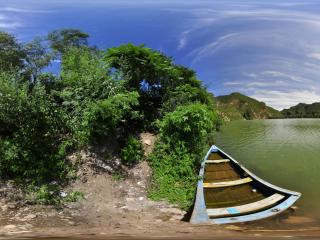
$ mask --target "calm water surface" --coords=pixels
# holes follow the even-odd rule
[[[274,184],[292,190],[302,192],[302,197],[297,203],[298,209],[294,215],[309,217],[316,219],[320,222],[320,120],[316,119],[287,119],[285,120],[266,120],[244,121],[236,121],[228,123],[223,127],[216,137],[216,144],[260,177]]]

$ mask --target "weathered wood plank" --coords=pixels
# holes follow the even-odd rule
[[[206,188],[212,188],[227,187],[239,185],[251,182],[252,181],[254,181],[249,177],[245,178],[244,178],[232,181],[219,182],[209,183],[203,183],[203,187]]]
[[[280,194],[276,193],[271,196],[262,200],[258,201],[248,204],[232,207],[225,208],[207,209],[207,213],[210,217],[227,216],[249,213],[249,212],[253,212],[273,206],[276,203],[286,197]]]
[[[215,164],[219,163],[223,163],[230,162],[230,160],[228,159],[221,159],[217,160],[206,160],[205,163],[215,163]]]

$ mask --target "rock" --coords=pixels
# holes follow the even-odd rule
[[[151,146],[152,143],[150,139],[144,139],[143,142],[145,145]]]
[[[183,216],[179,215],[174,215],[168,220],[171,221],[182,221],[180,220],[184,217]]]
[[[142,201],[144,200],[144,197],[139,197],[139,200]]]
[[[37,216],[34,214],[28,214],[28,215],[23,218],[27,220],[35,219]]]
[[[17,205],[12,203],[6,206],[10,209],[16,209],[17,207]]]
[[[67,197],[67,193],[66,193],[62,191],[59,193],[60,197],[64,197],[63,198]]]
[[[185,215],[186,213],[186,212],[176,208],[161,208],[160,211],[166,213],[171,213],[177,215]]]
[[[129,202],[133,202],[134,200],[134,198],[126,198],[126,201]]]
[[[230,230],[235,231],[241,231],[244,229],[240,227],[235,225],[229,225],[224,228]]]
[[[2,207],[1,205],[1,210],[3,211],[7,211],[8,207],[7,205],[3,205]]]
[[[9,230],[13,230],[17,228],[17,226],[15,225],[7,225],[3,227],[4,229]]]

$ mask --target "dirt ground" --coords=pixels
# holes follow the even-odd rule
[[[295,228],[294,224],[305,220],[308,226],[309,219],[300,219],[294,216],[286,217],[285,221],[291,221],[292,228],[280,229],[271,229],[267,227],[254,227],[245,224],[220,226],[214,225],[191,225],[187,220],[187,213],[166,202],[155,202],[148,199],[147,194],[148,184],[150,184],[151,170],[146,161],[141,162],[133,168],[126,170],[126,177],[122,179],[107,171],[114,166],[102,165],[108,170],[97,172],[92,166],[92,162],[86,161],[90,164],[84,164],[78,174],[77,180],[64,191],[67,193],[73,191],[80,191],[84,193],[85,198],[75,203],[68,204],[61,209],[53,206],[31,205],[21,202],[13,202],[8,199],[8,194],[1,194],[7,187],[1,187],[0,196],[0,239],[16,238],[45,239],[54,237],[58,239],[154,239],[158,238],[183,239],[276,239],[283,238],[306,239],[320,239],[320,227]],[[154,136],[146,134],[141,136],[146,152],[150,152],[155,140]],[[88,156],[83,154],[84,159]]]

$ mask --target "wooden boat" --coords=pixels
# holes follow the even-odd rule
[[[213,145],[208,152],[201,165],[194,208],[190,222],[195,224],[208,223],[222,224],[252,221],[270,217],[280,213],[292,206],[300,197],[300,193],[287,190],[273,185],[259,178],[241,165],[235,160],[216,146]]]

